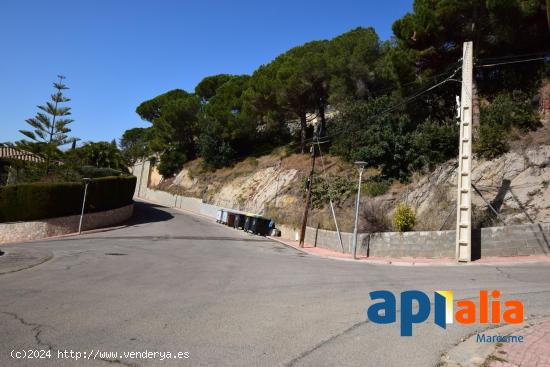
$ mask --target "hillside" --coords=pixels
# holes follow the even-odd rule
[[[176,177],[163,181],[158,174],[153,175],[151,183],[159,189],[183,195],[202,198],[206,202],[225,207],[263,214],[272,217],[280,224],[299,225],[303,209],[305,193],[304,184],[310,169],[310,155],[289,154],[282,148],[270,154],[255,158],[250,157],[232,167],[209,171],[201,170],[201,159],[188,162]],[[498,221],[490,212],[484,200],[478,195],[473,195],[474,221],[477,226],[485,226],[550,221],[550,124],[546,121],[543,128],[515,140],[511,151],[495,159],[474,159],[473,180],[485,199],[500,213]],[[423,175],[416,173],[411,183],[406,185],[394,181],[384,194],[374,196],[369,188],[370,178],[378,172],[368,169],[365,174],[361,207],[361,230],[389,230],[391,226],[391,214],[397,202],[406,202],[414,208],[417,215],[416,229],[436,230],[442,228],[453,228],[455,221],[454,202],[456,195],[456,159],[437,166],[433,171]],[[335,209],[341,230],[350,231],[353,225],[354,195],[356,187],[357,173],[353,167],[337,157],[324,155],[322,162],[319,156],[316,162],[316,177],[328,177],[329,186],[341,185],[346,181],[350,186],[335,198]],[[312,210],[308,225],[331,229],[335,229],[327,199],[320,198]]]
[[[301,222],[305,197],[305,185],[311,166],[310,154],[295,154],[287,146],[273,150],[270,154],[257,157],[249,157],[231,166],[214,170],[206,169],[201,158],[186,163],[176,176],[164,181],[155,166],[151,179],[152,186],[158,189],[181,195],[200,198],[205,202],[228,208],[257,213],[273,218],[278,223],[298,227]],[[473,219],[475,227],[550,221],[550,118],[549,93],[550,87],[547,83],[539,92],[539,128],[528,132],[513,128],[507,137],[508,152],[492,159],[482,158],[479,154],[474,158],[472,180],[478,192],[473,194]],[[368,231],[386,231],[392,229],[391,219],[396,203],[405,202],[415,210],[417,220],[415,230],[426,230],[451,229],[455,226],[456,170],[456,158],[435,166],[430,172],[414,172],[408,184],[403,184],[396,180],[390,181],[380,180],[380,171],[372,168],[365,171],[363,179],[360,219],[360,229]],[[356,168],[339,157],[326,154],[317,155],[312,196],[312,208],[308,222],[309,226],[331,229],[335,228],[329,205],[329,195],[333,199],[337,218],[341,229],[345,231],[352,231],[358,175]],[[489,208],[488,203],[498,212],[498,218]]]
[[[300,222],[305,192],[305,182],[309,173],[311,161],[309,155],[289,154],[282,148],[270,154],[255,158],[248,158],[236,164],[232,167],[219,169],[212,172],[201,170],[201,158],[185,164],[183,169],[173,178],[163,181],[158,173],[152,175],[152,183],[156,188],[181,195],[201,198],[206,202],[230,208],[267,215],[272,217],[279,222],[296,225]],[[337,176],[355,183],[356,176],[351,165],[334,156],[323,156],[325,168],[324,172],[331,177]],[[351,214],[353,201],[348,198],[339,198],[337,211],[342,214]],[[324,210],[313,208],[312,220],[324,217]],[[316,173],[322,174],[322,162],[318,156]],[[325,226],[331,226],[328,222]]]

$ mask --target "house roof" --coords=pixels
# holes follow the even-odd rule
[[[43,158],[33,153],[4,145],[0,145],[0,159],[3,158],[16,159],[25,161],[38,162],[44,162]]]

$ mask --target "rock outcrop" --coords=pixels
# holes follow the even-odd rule
[[[474,160],[473,164],[472,181],[483,197],[473,191],[472,201],[474,208],[474,221],[483,222],[486,226],[489,222],[509,224],[514,224],[536,222],[550,222],[550,145],[543,145],[529,148],[520,152],[510,152],[494,160]],[[456,197],[456,161],[451,161],[438,167],[435,171],[419,180],[402,193],[401,200],[406,201],[416,209],[420,229],[453,228],[455,223],[454,201]],[[498,218],[488,211],[486,202],[490,203],[498,213]]]

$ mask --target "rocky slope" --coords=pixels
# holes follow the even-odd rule
[[[158,188],[183,195],[199,197],[207,202],[222,206],[272,216],[279,222],[296,226],[300,222],[304,197],[303,185],[309,171],[310,158],[305,155],[274,154],[256,159],[248,159],[230,168],[209,172],[200,171],[200,161],[190,162],[175,178],[158,183]],[[475,225],[485,226],[539,222],[550,222],[550,144],[538,144],[519,148],[493,160],[474,159],[472,179],[481,196],[473,192],[474,219]],[[396,182],[386,194],[375,197],[362,196],[361,227],[367,230],[390,230],[392,210],[397,202],[406,202],[415,209],[417,216],[416,229],[434,230],[455,228],[456,161],[449,161],[428,174],[416,177],[410,185],[403,185]],[[352,167],[335,157],[325,156],[326,174],[344,177],[351,182],[356,181],[356,172]],[[354,200],[352,196],[337,203],[336,211],[341,229],[350,231],[353,221]],[[312,209],[309,225],[330,229],[334,228],[328,204],[324,208]],[[487,203],[491,203],[498,213],[498,219],[488,208]],[[324,172],[318,162],[318,175]]]
[[[550,145],[542,145],[528,148],[523,151],[513,151],[493,160],[474,160],[473,165],[472,180],[479,193],[473,192],[472,201],[474,208],[474,221],[485,226],[498,223],[513,224],[550,221]],[[407,202],[415,208],[419,219],[418,227],[426,229],[454,228],[456,211],[453,203],[456,196],[457,165],[455,161],[451,161],[439,167],[433,172],[421,178],[407,188],[398,196],[400,200]],[[498,218],[488,210],[486,202],[490,202],[498,213]],[[444,221],[449,216],[445,226]]]

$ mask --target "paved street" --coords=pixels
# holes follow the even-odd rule
[[[0,275],[0,366],[104,366],[115,363],[146,366],[436,366],[441,354],[475,331],[476,327],[462,327],[455,324],[444,330],[434,325],[432,321],[413,326],[414,337],[399,337],[399,324],[379,325],[366,322],[366,313],[370,291],[384,289],[395,291],[418,289],[433,294],[433,290],[455,290],[455,298],[476,297],[480,289],[500,289],[503,299],[514,297],[524,301],[527,316],[550,316],[550,264],[415,267],[363,264],[321,258],[304,254],[279,243],[224,227],[206,219],[150,204],[137,203],[135,221],[127,227],[84,235],[2,247],[6,252],[18,246],[52,252],[52,258],[32,268]],[[141,351],[189,352],[189,359],[130,359],[121,357],[122,352]],[[57,350],[80,352],[119,352],[117,358],[104,357],[105,361],[57,359]],[[39,360],[15,360],[10,357],[11,350],[52,349],[52,359]]]

